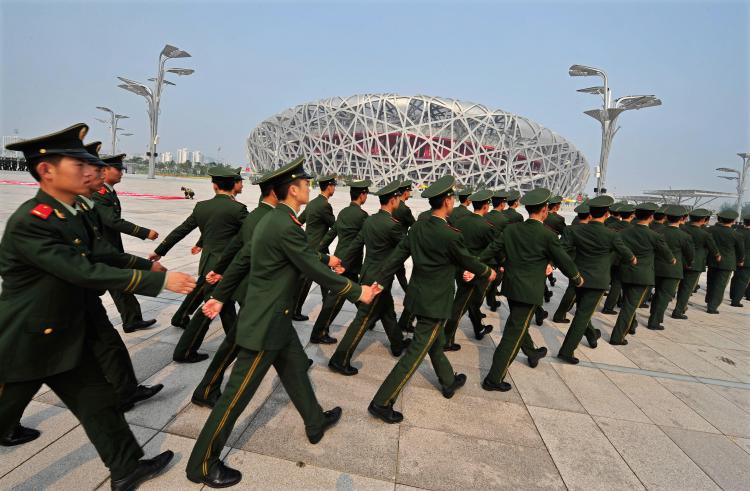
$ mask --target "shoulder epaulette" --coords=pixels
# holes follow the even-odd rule
[[[29,213],[33,215],[45,220],[48,218],[53,211],[52,207],[46,204],[40,203],[33,208]]]
[[[298,226],[302,227],[303,224],[295,217],[293,213],[289,213],[289,215],[292,219]]]

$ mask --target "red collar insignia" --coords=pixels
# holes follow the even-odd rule
[[[298,226],[302,227],[303,224],[295,217],[293,213],[289,213],[289,215],[292,219]]]
[[[107,191],[106,187],[102,186],[98,191],[99,194],[104,195],[108,192]]]
[[[33,215],[46,220],[50,215],[53,211],[53,209],[50,205],[40,203],[29,212]]]

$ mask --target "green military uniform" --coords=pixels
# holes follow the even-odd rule
[[[544,221],[544,225],[551,229],[553,231],[560,237],[561,237],[566,227],[565,219],[555,211],[550,211],[547,217]],[[560,204],[563,198],[559,195],[555,195],[550,199],[548,203],[550,206]],[[545,302],[549,302],[553,294],[551,290],[545,285],[544,298]],[[554,286],[556,281],[553,271],[547,276],[550,286]]]
[[[738,265],[731,282],[730,287],[730,296],[732,306],[738,307],[742,307],[741,300],[745,297],[750,286],[750,262],[744,261],[742,265]],[[743,215],[744,226],[736,230],[736,233],[742,238],[745,257],[750,253],[750,214]]]
[[[341,210],[334,224],[327,233],[322,242],[322,247],[327,248],[337,236],[338,240],[334,255],[340,258],[359,233],[365,221],[369,215],[364,211],[359,203],[351,202],[350,205]],[[310,341],[315,344],[319,343],[330,344],[335,343],[336,339],[329,336],[329,330],[333,321],[339,313],[344,303],[343,297],[332,295],[325,295],[323,305],[311,332]],[[359,275],[362,262],[361,254],[349,263],[343,275],[355,282],[359,281]],[[370,180],[353,182],[349,187],[366,193],[371,184]]]
[[[715,258],[720,255],[713,237],[702,227],[695,223],[703,218],[711,216],[711,211],[704,209],[695,209],[690,212],[691,221],[680,228],[691,236],[693,248],[693,261],[689,264],[684,264],[683,278],[679,285],[672,317],[678,319],[687,319],[686,312],[689,299],[697,286],[700,276],[706,269],[706,262],[709,255]]]
[[[393,215],[402,225],[404,229],[404,233],[408,232],[409,228],[416,222],[410,208],[406,205],[402,198],[397,209],[394,211]],[[402,290],[406,292],[408,286],[408,282],[406,275],[405,267],[403,267],[396,272],[396,277]],[[403,180],[399,186],[399,191],[402,195],[406,192],[412,192],[412,180]],[[411,320],[408,324],[411,325]]]
[[[402,332],[397,324],[391,288],[392,278],[387,278],[382,285],[383,290],[370,305],[359,304],[355,318],[349,325],[343,338],[329,362],[331,369],[345,375],[354,375],[359,371],[350,364],[353,354],[364,335],[376,322],[381,321],[390,342],[391,351],[394,356],[400,355],[406,345]],[[362,268],[362,284],[371,284],[378,279],[380,266],[396,248],[406,233],[402,224],[386,210],[380,209],[377,213],[369,217],[365,222],[360,232],[340,258],[345,267],[358,261],[364,246],[367,251]],[[376,195],[380,197],[399,196],[398,180],[379,190]]]
[[[508,217],[502,211],[495,209],[502,203],[506,203],[509,194],[506,190],[497,190],[493,193],[492,202],[493,209],[489,211],[486,217],[489,222],[494,228],[496,234],[501,234],[508,223]],[[502,280],[502,273],[498,272],[495,278],[487,290],[486,298],[487,304],[491,311],[496,312],[500,306],[500,302],[497,300],[498,288]]]
[[[718,313],[718,307],[721,303],[725,290],[733,271],[736,271],[737,267],[744,264],[744,247],[743,238],[734,230],[730,227],[718,223],[708,228],[718,248],[722,260],[717,262],[716,258],[708,257],[708,268],[705,300],[707,305],[707,313]],[[725,210],[718,213],[717,217],[727,220],[736,220],[739,214],[733,210]]]
[[[432,215],[432,209],[428,209],[421,212],[420,213],[417,218],[417,221],[424,221],[429,219]]]
[[[612,315],[616,314],[615,307],[621,302],[622,290],[622,284],[620,272],[620,258],[616,255],[612,255],[612,264],[610,270],[610,276],[611,280],[608,293],[602,309],[603,313]],[[617,218],[609,217],[605,222],[605,226],[616,232],[621,232],[631,226],[631,222]],[[619,214],[620,211],[632,213],[635,209],[633,205],[622,202],[615,204],[615,212]]]
[[[473,188],[466,186],[457,192],[459,203],[453,210],[451,214],[449,215],[448,220],[449,225],[453,226],[456,221],[471,213],[471,212],[468,208],[468,198],[473,192]]]
[[[579,360],[574,356],[574,352],[585,333],[590,345],[595,348],[599,332],[592,327],[590,322],[593,314],[605,290],[610,284],[610,267],[612,254],[617,254],[623,262],[632,262],[635,258],[633,252],[626,246],[618,233],[607,227],[600,221],[593,220],[589,223],[571,227],[569,233],[564,234],[563,247],[572,256],[584,280],[583,286],[576,289],[576,312],[557,356],[563,360],[576,364]],[[597,213],[613,204],[613,199],[608,196],[599,196],[589,201],[590,208],[594,208]]]
[[[106,379],[87,342],[90,329],[98,328],[88,308],[97,302],[95,290],[109,289],[155,296],[160,292],[166,280],[164,273],[115,268],[90,262],[93,242],[84,220],[71,203],[61,203],[41,189],[34,197],[21,205],[9,218],[0,245],[0,275],[3,281],[0,304],[0,435],[5,435],[17,425],[24,410],[43,384],[48,385],[79,420],[105,465],[110,469],[113,481],[126,478],[135,471],[143,453],[122,414],[117,408],[116,395]],[[27,162],[36,163],[46,156],[63,155],[96,165],[102,164],[98,158],[86,152],[81,141],[89,127],[79,123],[57,133],[8,145],[9,150],[23,151]]]
[[[510,313],[505,325],[502,338],[494,353],[492,366],[482,385],[485,390],[510,391],[510,384],[504,381],[509,365],[516,356],[523,338],[528,335],[529,321],[536,310],[543,302],[547,265],[551,263],[556,265],[564,275],[580,287],[581,276],[573,262],[563,249],[557,236],[540,221],[533,219],[506,228],[481,254],[480,261],[493,260],[504,267],[505,273],[502,285],[502,293],[508,298]],[[527,206],[545,205],[551,196],[550,190],[538,188],[525,194],[520,203]],[[542,348],[538,356],[542,358],[546,353],[546,348]]]
[[[335,224],[335,218],[332,208],[326,196],[319,194],[308,203],[298,218],[301,223],[306,225],[305,229],[308,243],[313,250],[317,251],[328,252],[327,247],[323,243],[325,237],[330,228]],[[302,313],[302,309],[313,282],[308,278],[303,276],[297,287],[296,302],[294,316],[301,320],[308,320]],[[328,175],[320,177],[318,181],[320,185],[331,183],[336,184],[334,176]],[[321,295],[325,296],[327,292],[321,288]]]
[[[382,265],[378,283],[386,283],[404,261],[411,256],[414,265],[410,283],[405,299],[405,305],[417,318],[414,336],[406,352],[388,375],[373,398],[369,411],[374,415],[390,423],[398,422],[404,417],[393,410],[392,406],[414,372],[428,353],[443,390],[444,396],[451,397],[456,389],[465,382],[465,377],[454,374],[452,366],[443,352],[445,341],[443,326],[450,314],[453,297],[456,270],[468,270],[480,277],[489,277],[491,269],[478,261],[465,247],[461,233],[449,225],[445,219],[434,215],[430,219],[415,223],[405,238]],[[439,199],[443,196],[452,196],[455,179],[451,176],[443,176],[421,193],[423,198]]]
[[[571,321],[567,317],[567,313],[572,309],[576,301],[576,288],[574,282],[568,282],[568,285],[551,320],[556,323],[568,323]],[[577,214],[576,219],[564,231],[561,238],[562,243],[566,244],[566,236],[571,233],[577,227],[586,224],[590,218],[588,201],[577,206],[574,210]],[[575,260],[575,250],[568,249],[566,252]],[[582,223],[581,220],[587,220]]]
[[[679,284],[683,277],[683,270],[692,263],[694,256],[694,248],[691,237],[688,233],[680,229],[674,221],[675,225],[664,226],[660,231],[676,260],[675,262],[669,262],[660,257],[656,257],[654,262],[655,282],[655,292],[651,305],[647,328],[655,330],[663,330],[663,317],[668,305],[675,296]],[[666,208],[665,212],[669,218],[680,218],[686,211],[683,207],[676,205],[671,205]]]
[[[319,441],[325,428],[333,424],[340,414],[340,409],[324,413],[317,401],[308,376],[308,358],[292,324],[292,316],[295,303],[294,288],[302,274],[352,301],[359,299],[362,291],[359,285],[344,277],[337,275],[321,262],[321,254],[311,247],[294,210],[282,201],[256,225],[252,238],[250,274],[245,304],[252,302],[252,308],[241,309],[235,338],[240,351],[224,391],[217,401],[198,438],[187,463],[186,476],[194,482],[207,482],[224,468],[219,459],[237,419],[247,406],[268,370],[273,366],[292,401],[302,417],[308,436],[313,444]],[[303,159],[299,158],[291,163],[267,175],[268,183],[278,186],[300,179],[310,179],[302,167]]]
[[[120,201],[114,188],[105,182],[101,189],[93,195],[93,199],[98,205],[96,211],[104,225],[103,235],[106,240],[120,251],[124,251],[121,234],[126,234],[142,239],[147,239],[150,229],[136,225],[122,218],[122,209]],[[134,295],[116,291],[109,291],[122,320],[123,329],[127,332],[143,321],[141,309],[137,299]],[[125,153],[103,159],[105,164],[122,170],[122,163]]]
[[[633,251],[637,259],[637,264],[621,264],[620,269],[623,291],[623,304],[610,337],[610,344],[627,344],[625,337],[628,332],[634,332],[635,311],[644,299],[649,290],[655,283],[654,264],[655,254],[668,262],[676,261],[671,251],[661,235],[642,224],[635,224],[620,232],[625,245]],[[636,211],[641,210],[647,212],[656,210],[658,206],[653,203],[643,203],[636,206]]]
[[[457,290],[452,307],[451,315],[445,326],[445,351],[454,351],[460,349],[460,345],[455,344],[455,335],[460,321],[464,314],[468,311],[476,339],[480,340],[493,329],[489,326],[482,325],[481,304],[490,285],[487,277],[475,278],[466,283],[462,278],[463,270],[456,270],[456,277]],[[454,226],[461,232],[467,250],[474,256],[478,256],[486,248],[496,235],[496,231],[485,217],[474,212],[467,215],[454,222]],[[481,190],[472,194],[469,198],[475,208],[480,207],[491,199],[493,192],[489,190]]]
[[[205,282],[205,275],[213,270],[228,245],[238,233],[247,214],[246,206],[235,200],[233,195],[218,193],[211,199],[198,202],[187,219],[173,230],[154,251],[159,256],[164,256],[180,241],[196,228],[200,229],[202,250],[199,262],[200,287],[182,302],[180,309],[173,317],[173,324],[180,325],[185,323],[180,317],[191,315],[211,292],[213,286]],[[173,355],[174,361],[200,361],[208,356],[196,354],[207,332],[209,324],[204,316],[198,315],[191,319],[176,346]],[[235,306],[231,303],[224,306],[220,315],[223,329],[227,332],[237,320]],[[238,173],[219,167],[208,170],[213,179],[224,179],[235,180],[242,179]]]

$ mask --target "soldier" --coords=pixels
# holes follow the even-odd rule
[[[403,226],[392,214],[399,208],[399,181],[394,181],[375,193],[381,203],[379,212],[369,217],[356,238],[344,252],[340,259],[346,268],[352,263],[357,264],[362,254],[362,248],[366,247],[367,252],[362,269],[362,283],[366,284],[374,282],[380,266],[396,248],[406,233]],[[354,352],[365,333],[369,329],[378,321],[382,323],[389,340],[391,353],[397,357],[401,355],[412,340],[404,338],[402,332],[397,323],[391,291],[392,278],[385,278],[382,283],[383,290],[370,305],[359,304],[355,318],[349,325],[343,338],[330,360],[328,365],[331,370],[347,376],[357,375],[358,369],[350,364]]]
[[[205,281],[208,272],[212,271],[226,247],[237,234],[247,213],[246,206],[235,199],[236,194],[241,192],[244,180],[237,171],[223,167],[214,167],[209,170],[215,195],[212,199],[198,202],[187,219],[173,230],[148,258],[158,260],[165,255],[180,241],[196,228],[200,229],[202,248],[199,263],[200,291],[190,299],[186,298],[180,307],[184,313],[172,316],[179,319],[182,315],[190,315],[195,311],[202,300],[208,296],[213,287]],[[173,355],[173,360],[182,363],[195,363],[207,359],[208,355],[197,351],[204,338],[210,323],[203,315],[196,315],[188,324],[176,346]],[[222,327],[227,333],[237,318],[233,303],[225,305],[221,312]]]
[[[620,270],[620,257],[613,254],[610,275],[611,280],[608,293],[601,312],[608,315],[617,315],[616,306],[621,305],[622,299],[622,286]],[[604,225],[616,232],[621,232],[630,226],[635,209],[634,205],[623,202],[613,204],[616,215],[616,219],[610,221],[608,217]]]
[[[508,192],[504,190],[498,190],[493,193],[492,202],[493,209],[489,211],[485,218],[493,225],[496,234],[501,234],[508,222],[508,218],[503,212],[506,208],[507,204]],[[487,304],[491,311],[495,312],[499,309],[501,304],[497,299],[498,292],[497,290],[502,280],[502,273],[498,272],[495,280],[490,285],[486,297]]]
[[[327,248],[323,247],[323,240],[329,229],[336,222],[329,200],[335,192],[337,183],[334,175],[323,175],[318,178],[318,183],[320,190],[320,194],[310,201],[298,218],[301,223],[306,224],[306,232],[309,244],[313,250],[327,253]],[[307,278],[303,276],[297,288],[296,303],[293,317],[293,321],[306,321],[310,319],[307,315],[302,314],[302,308],[313,283]],[[321,289],[321,295],[325,296],[327,292]]]
[[[412,187],[412,180],[403,180],[399,186],[399,205],[393,215],[402,225],[405,235],[408,230],[416,221],[410,209],[406,204],[411,195]],[[396,273],[396,277],[402,290],[406,293],[408,283],[404,266]]]
[[[368,215],[362,208],[367,199],[371,183],[370,179],[351,183],[350,188],[350,195],[351,201],[349,206],[341,210],[335,222],[322,241],[322,247],[327,248],[337,236],[338,240],[334,255],[340,258],[345,250],[349,247],[359,233]],[[334,344],[338,341],[329,335],[330,326],[344,304],[344,298],[336,295],[325,295],[323,305],[311,332],[310,342],[314,344]],[[343,275],[354,282],[358,282],[362,261],[361,254],[349,263]]]
[[[591,218],[589,224],[570,227],[564,235],[563,246],[568,253],[574,256],[574,261],[584,279],[584,286],[576,288],[576,312],[571,325],[556,357],[572,364],[576,364],[580,361],[574,356],[574,352],[585,333],[589,345],[594,349],[597,345],[597,340],[602,334],[591,325],[591,318],[605,290],[610,283],[609,277],[612,254],[617,254],[623,262],[638,263],[635,255],[623,242],[618,233],[604,225],[607,215],[607,208],[615,202],[611,197],[602,195],[589,200]]]
[[[650,314],[646,328],[653,330],[663,330],[662,322],[668,305],[674,297],[678,286],[683,277],[683,269],[690,266],[694,258],[694,246],[690,235],[679,228],[681,218],[686,211],[684,207],[677,205],[669,205],[664,210],[668,223],[659,230],[677,262],[670,263],[657,256],[654,263],[655,279],[655,293],[651,305]]]
[[[92,252],[89,232],[75,205],[77,195],[88,193],[87,186],[92,177],[90,164],[101,165],[101,160],[85,151],[82,140],[89,128],[84,124],[76,124],[59,132],[8,145],[7,150],[23,151],[30,172],[41,188],[34,197],[22,204],[9,218],[0,245],[0,272],[3,282],[0,305],[0,430],[4,445],[23,443],[39,436],[37,431],[24,429],[19,423],[23,411],[42,385],[46,384],[76,416],[110,473],[112,490],[134,489],[141,483],[154,477],[166,467],[174,454],[168,450],[152,459],[139,460],[143,453],[116,403],[115,393],[107,381],[86,340],[90,329],[96,328],[87,308],[96,290],[111,289],[157,296],[164,287],[183,294],[194,288],[194,281],[189,275],[115,268],[90,262]]]
[[[515,210],[519,207],[519,200],[521,196],[519,190],[509,190],[508,193],[507,203],[508,207],[502,212],[508,219],[508,224],[520,223],[524,221],[523,216]]]
[[[635,313],[651,286],[655,284],[654,265],[655,254],[659,256],[668,263],[676,263],[674,256],[661,235],[649,228],[654,212],[659,208],[656,204],[649,202],[639,204],[635,208],[635,224],[620,232],[623,240],[636,256],[637,264],[620,264],[623,299],[623,304],[610,337],[610,345],[627,345],[626,334],[635,334]]]
[[[267,175],[267,182],[272,185],[279,202],[275,209],[267,213],[254,229],[251,248],[251,262],[246,304],[252,299],[252,308],[241,309],[236,334],[236,342],[239,348],[235,364],[224,391],[218,399],[196,442],[187,464],[186,474],[189,480],[213,487],[227,487],[238,483],[242,477],[240,472],[223,464],[220,457],[236,420],[249,403],[267,371],[273,366],[287,392],[303,419],[308,439],[313,445],[321,440],[326,430],[337,423],[342,412],[340,407],[324,412],[318,403],[308,376],[308,359],[291,321],[295,302],[293,286],[298,282],[301,274],[332,290],[332,294],[345,297],[351,301],[370,303],[378,292],[378,287],[361,286],[333,272],[320,261],[325,259],[332,268],[341,264],[333,255],[328,259],[312,248],[297,216],[300,206],[308,202],[310,177],[303,169],[303,158],[299,158]],[[223,306],[219,302],[214,302],[214,313]]]
[[[480,340],[493,330],[492,326],[486,326],[482,324],[481,305],[489,285],[486,278],[474,278],[471,282],[462,281],[463,271],[457,271],[457,290],[452,306],[451,315],[445,326],[445,342],[444,351],[456,351],[461,349],[460,345],[455,342],[455,335],[460,321],[467,310],[474,330],[475,339]],[[494,228],[485,217],[489,209],[493,191],[489,190],[480,190],[470,195],[469,199],[474,209],[472,213],[454,221],[454,225],[462,234],[466,248],[472,256],[477,256],[486,248],[496,235]]]
[[[544,287],[550,263],[556,264],[564,275],[580,288],[584,281],[573,262],[563,249],[557,236],[543,224],[548,208],[547,202],[553,196],[548,189],[538,188],[525,194],[520,201],[525,207],[529,217],[525,222],[509,227],[482,252],[480,260],[494,260],[504,267],[505,273],[502,285],[502,292],[508,300],[510,313],[505,325],[501,340],[494,353],[492,366],[482,383],[482,389],[489,391],[507,391],[511,389],[511,384],[505,381],[509,365],[516,356],[524,337],[528,336],[528,329],[531,316],[543,302]],[[547,348],[540,348],[535,355],[536,360],[545,356],[547,352]]]
[[[705,299],[707,306],[707,312],[711,314],[718,314],[718,307],[721,303],[728,282],[733,271],[744,265],[744,246],[742,237],[731,228],[738,216],[737,212],[733,210],[722,210],[717,215],[717,223],[708,229],[714,240],[719,250],[721,261],[716,261],[713,257],[708,256],[708,268]]]
[[[393,405],[407,382],[428,353],[441,386],[443,397],[450,398],[465,384],[466,375],[454,373],[453,368],[443,352],[445,338],[443,326],[450,315],[451,303],[454,295],[455,269],[466,270],[491,281],[495,276],[494,271],[471,255],[464,246],[461,233],[446,222],[449,216],[454,210],[454,177],[447,175],[437,180],[421,194],[429,200],[432,216],[429,220],[417,222],[382,265],[378,283],[385,283],[404,261],[411,255],[414,265],[413,271],[404,304],[418,317],[414,336],[405,354],[394,367],[384,381],[370,403],[368,410],[371,414],[387,423],[398,423],[403,420],[403,415],[393,409]]]
[[[569,323],[570,321],[567,317],[567,313],[572,309],[576,301],[576,289],[573,283],[569,282],[567,287],[561,299],[557,309],[553,315],[552,321],[556,323]],[[566,235],[570,233],[572,229],[590,222],[591,217],[589,205],[587,201],[577,206],[574,210],[577,215],[573,222],[564,230],[561,242],[566,243]],[[575,260],[575,251],[567,250],[568,254]],[[615,202],[612,206],[616,206]]]
[[[126,234],[143,239],[155,240],[159,235],[156,231],[141,227],[121,218],[121,203],[113,186],[121,181],[123,172],[122,164],[125,154],[120,154],[102,159],[107,166],[104,171],[104,185],[93,195],[94,201],[98,204],[97,211],[104,224],[104,237],[121,252],[124,252],[121,234]],[[124,332],[129,333],[142,329],[146,329],[156,323],[155,319],[143,320],[140,306],[135,295],[116,291],[109,291],[116,307],[121,316]]]
[[[738,264],[737,268],[732,278],[730,289],[731,306],[736,307],[743,307],[741,301],[750,286],[750,265],[744,262],[740,265]],[[736,232],[743,240],[745,255],[750,254],[750,212],[743,214],[743,226],[737,229]]]
[[[469,210],[470,202],[469,197],[473,192],[473,188],[469,186],[465,186],[456,193],[459,203],[448,217],[448,222],[452,227],[457,220],[471,213]]]
[[[558,213],[561,207],[562,199],[561,195],[555,195],[550,200],[548,204],[549,206],[549,212],[544,224],[553,230],[560,237],[561,237],[566,226],[565,219]],[[549,302],[553,293],[545,286],[545,302]],[[556,280],[552,272],[548,277],[548,279],[550,286],[554,287]]]

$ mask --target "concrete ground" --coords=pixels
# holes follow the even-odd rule
[[[463,350],[447,354],[456,371],[468,374],[467,385],[450,400],[443,399],[428,360],[423,363],[407,385],[396,406],[406,415],[401,425],[386,425],[367,414],[367,405],[396,360],[390,355],[381,326],[364,336],[353,363],[361,374],[347,378],[330,372],[326,365],[334,346],[305,346],[315,364],[310,373],[318,397],[325,410],[339,404],[344,410],[340,423],[317,445],[308,444],[301,421],[272,369],[236,426],[225,453],[228,464],[244,472],[239,489],[540,489],[748,489],[750,472],[750,301],[744,309],[721,305],[721,316],[706,315],[702,290],[693,296],[686,322],[666,318],[664,332],[640,328],[627,346],[611,347],[607,342],[615,317],[596,314],[592,322],[603,331],[603,338],[595,351],[582,342],[577,351],[582,363],[573,367],[554,359],[568,326],[547,322],[530,330],[537,344],[547,346],[552,354],[532,370],[521,355],[511,366],[512,392],[485,392],[479,387],[500,337],[507,309],[485,313],[496,330],[482,341],[475,341],[467,318],[462,321],[458,336]],[[122,335],[130,349],[138,377],[145,384],[164,383],[164,391],[126,414],[148,457],[170,448],[176,456],[166,472],[142,489],[191,489],[200,487],[189,482],[184,475],[185,462],[209,411],[191,404],[190,395],[209,362],[187,365],[172,363],[172,350],[182,331],[168,324],[181,296],[165,292],[157,298],[140,298],[145,317],[158,319],[155,329]],[[45,386],[26,410],[22,423],[43,431],[39,439],[18,448],[0,448],[0,489],[108,489],[108,473],[74,417]],[[125,219],[156,229],[163,237],[189,214],[194,202],[122,196]],[[211,197],[210,184],[205,180],[127,176],[118,190],[176,196],[186,183],[196,191],[196,200]],[[0,172],[0,229],[17,206],[35,193],[35,188],[7,182],[32,180],[24,173]],[[196,231],[162,259],[167,268],[196,273],[198,258],[188,253],[198,236]],[[312,321],[296,324],[301,340],[306,341],[321,305],[319,288],[313,288],[305,308]],[[341,338],[356,309],[348,303],[333,325],[332,335]],[[214,322],[202,350],[213,353],[224,335],[218,320]],[[157,244],[126,237],[125,249],[145,257]],[[552,314],[568,282],[559,274],[552,301],[544,306]],[[331,202],[336,213],[348,204],[348,189],[341,187]],[[248,185],[240,199],[251,207],[258,201],[258,191]],[[116,327],[121,321],[108,295],[102,297]],[[417,197],[408,202],[416,214],[427,206],[426,200]],[[394,295],[400,313],[403,293],[396,285]],[[641,308],[636,316],[643,327],[648,312]],[[364,207],[372,213],[378,206],[373,198]]]

